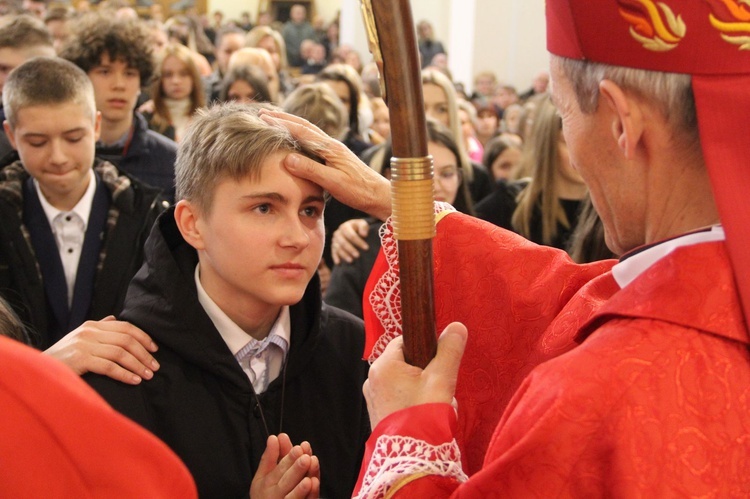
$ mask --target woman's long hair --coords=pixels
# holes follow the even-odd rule
[[[517,206],[512,217],[512,225],[517,232],[527,238],[531,239],[531,223],[535,210],[539,210],[541,214],[542,243],[546,245],[551,245],[558,232],[558,223],[567,228],[572,226],[558,197],[556,178],[559,174],[562,160],[559,151],[559,142],[561,135],[562,121],[555,107],[548,96],[537,103],[532,131],[524,145],[524,150],[519,171],[528,172],[531,177],[528,185],[522,190],[517,199]]]
[[[191,116],[196,110],[205,106],[205,97],[201,77],[190,50],[183,45],[175,43],[170,43],[165,48],[160,58],[158,65],[158,76],[152,84],[151,89],[151,94],[154,104],[154,113],[151,122],[157,131],[163,133],[171,124],[172,120],[165,102],[165,97],[162,86],[162,69],[164,61],[171,56],[176,58],[185,64],[190,74],[192,82],[192,91],[190,97],[191,104],[189,112]]]
[[[476,216],[476,214],[468,187],[468,183],[463,174],[465,164],[460,152],[458,145],[449,129],[433,118],[427,117],[426,121],[428,142],[433,142],[448,148],[455,157],[460,174],[460,184],[453,205],[458,211],[469,215]],[[390,159],[392,155],[391,139],[380,145],[378,150],[374,154],[369,164],[373,169],[384,175],[390,168]]]
[[[459,142],[456,141],[451,131],[439,122],[428,117],[427,122],[427,131],[428,141],[439,144],[450,150],[455,157],[461,179],[459,187],[453,205],[457,210],[463,213],[475,216],[475,212],[468,187],[468,183],[463,174],[465,170],[465,161],[460,152]],[[469,170],[471,166],[469,163]]]
[[[358,136],[359,134],[359,119],[360,97],[362,86],[361,80],[352,67],[342,64],[331,64],[318,73],[317,78],[320,81],[337,81],[345,83],[349,90],[350,97],[348,123],[350,131]]]
[[[605,239],[605,233],[603,223],[595,210],[589,195],[584,200],[576,227],[568,240],[568,245],[567,250],[571,257],[571,259],[577,263],[587,263],[605,259],[616,258],[617,256],[607,247]]]
[[[468,183],[473,180],[473,168],[464,143],[460,119],[458,112],[458,99],[453,82],[444,74],[437,70],[428,68],[422,71],[422,85],[429,84],[433,84],[441,88],[445,94],[448,107],[448,112],[449,120],[448,127],[457,145],[461,159],[463,180]]]
[[[253,99],[256,102],[263,102],[268,103],[272,102],[270,91],[268,87],[268,79],[263,71],[259,68],[255,66],[250,66],[240,65],[229,69],[223,79],[219,97],[219,102],[225,102],[229,100],[228,93],[233,83],[239,81],[243,81],[252,87],[255,92]]]
[[[279,66],[276,70],[280,73],[287,70],[288,64],[286,49],[286,45],[283,37],[279,32],[268,26],[256,26],[248,32],[245,38],[245,47],[258,47],[262,39],[268,36],[274,41],[279,55]]]
[[[27,329],[14,311],[11,306],[4,298],[0,297],[0,336],[6,336],[26,344],[31,344],[30,337]]]

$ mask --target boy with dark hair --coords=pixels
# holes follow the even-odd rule
[[[320,463],[322,497],[349,497],[354,486],[369,425],[361,388],[368,366],[361,358],[364,344],[362,321],[322,302],[317,269],[324,245],[324,192],[318,185],[291,177],[280,163],[289,151],[307,154],[285,129],[267,126],[258,116],[260,106],[229,104],[198,112],[179,148],[176,169],[178,203],[159,219],[146,245],[144,265],[131,283],[122,317],[153,335],[160,348],[156,355],[161,367],[153,379],[134,388],[96,375],[86,378],[113,406],[163,439],[188,464],[202,497],[246,497],[252,476],[268,474],[259,463],[268,436],[285,431],[293,442],[308,441]]]
[[[79,21],[75,31],[59,55],[75,64],[87,73],[94,87],[97,109],[102,115],[102,132],[96,151],[98,156],[111,162],[126,172],[155,187],[162,189],[172,199],[174,191],[174,165],[177,144],[157,133],[149,130],[145,118],[134,110],[142,87],[149,84],[153,76],[154,65],[148,32],[141,22],[117,19],[97,14],[92,14]]]
[[[129,280],[141,265],[143,244],[155,219],[169,205],[159,192],[118,171],[112,164],[94,158],[94,145],[100,129],[100,117],[95,108],[92,84],[84,73],[73,64],[59,58],[34,58],[15,69],[6,81],[3,91],[3,102],[7,117],[3,128],[21,159],[0,170],[0,293],[30,328],[34,345],[66,363],[78,374],[93,370],[133,383],[159,369],[148,351],[156,349],[146,334],[131,325],[113,320],[110,316],[120,312]],[[104,319],[97,323],[90,321],[82,325],[88,319]]]

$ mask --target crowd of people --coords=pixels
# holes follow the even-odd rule
[[[404,363],[400,330],[399,256],[390,219],[391,130],[388,108],[380,93],[377,65],[338,41],[339,21],[313,18],[303,4],[290,5],[287,19],[198,15],[193,6],[167,18],[159,5],[139,6],[113,0],[51,7],[46,0],[0,1],[0,85],[4,133],[0,135],[0,337],[0,357],[12,373],[35,373],[20,389],[0,376],[0,399],[7,401],[0,449],[10,452],[32,433],[56,479],[25,488],[23,474],[0,470],[0,495],[66,495],[134,488],[115,470],[142,475],[156,497],[343,497],[503,495],[511,497],[698,494],[745,496],[750,435],[747,261],[743,254],[745,205],[736,207],[749,175],[726,165],[744,156],[738,113],[750,109],[745,87],[750,61],[727,37],[712,40],[711,22],[682,12],[691,28],[685,33],[674,14],[667,15],[674,47],[652,51],[640,20],[630,33],[604,33],[584,0],[547,0],[549,66],[521,92],[490,70],[477,72],[469,90],[451,76],[448,54],[426,19],[416,23],[428,150],[433,160],[437,235],[434,241],[436,323],[442,334],[437,356],[423,372]],[[593,10],[612,22],[634,22],[641,10],[607,0]],[[697,61],[688,52],[707,43],[732,65]],[[109,453],[83,435],[93,418]],[[720,102],[723,81],[739,100],[733,110]],[[620,51],[598,51],[603,36]],[[145,449],[142,463],[133,457],[135,443]],[[51,462],[58,455],[71,456],[64,467]],[[686,0],[667,0],[678,11]],[[701,5],[712,16],[730,15]]]

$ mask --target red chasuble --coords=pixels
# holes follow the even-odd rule
[[[187,468],[169,448],[155,437],[112,409],[99,395],[67,367],[37,351],[0,336],[0,433],[0,497],[71,498],[97,497],[118,498],[148,497],[153,498],[197,498],[195,486]]]
[[[576,266],[563,252],[531,244],[512,234],[456,213],[440,220],[434,246],[438,332],[453,320],[465,323],[470,335],[459,373],[457,417],[451,405],[423,405],[395,413],[377,425],[369,442],[357,491],[363,497],[380,497],[387,493],[415,497],[567,497],[628,496],[659,497],[679,495],[726,497],[750,495],[750,361],[748,337],[723,241],[676,248],[621,290],[610,273],[612,262]],[[372,313],[367,319],[368,334],[392,336],[380,326],[392,324],[380,309],[383,300],[399,301],[385,290],[389,265],[384,258],[370,280]],[[394,261],[388,239],[383,250]],[[373,340],[375,356],[382,347]]]

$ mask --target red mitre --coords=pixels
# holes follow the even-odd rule
[[[696,102],[701,144],[723,226],[727,235],[727,243],[746,318],[750,318],[750,1],[740,0],[546,0],[548,50],[553,54],[564,57],[648,70],[690,74]]]

